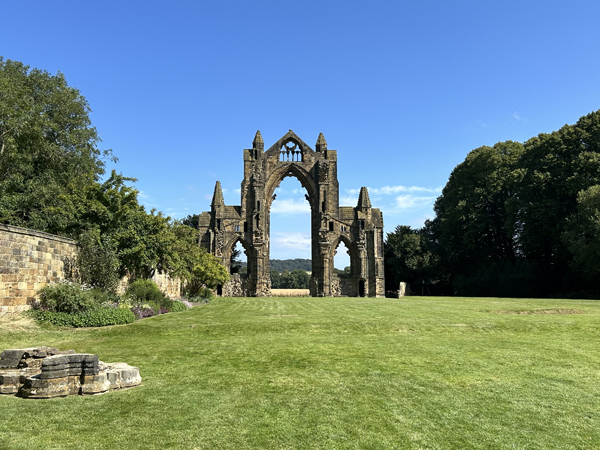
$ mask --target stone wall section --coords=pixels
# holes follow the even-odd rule
[[[76,241],[47,233],[14,226],[0,225],[0,313],[16,313],[30,308],[30,304],[34,301],[36,292],[50,282],[58,282],[65,278],[63,260],[75,257],[77,250]]]
[[[181,294],[181,288],[182,288],[180,279],[176,278],[174,279],[170,278],[167,274],[159,274],[157,271],[152,278],[162,292],[168,297],[172,299],[180,298]]]
[[[52,282],[59,282],[65,279],[64,263],[65,259],[74,259],[77,253],[77,244],[74,240],[39,231],[13,226],[0,224],[0,314],[21,312],[30,308],[38,290]],[[164,294],[171,298],[178,298],[181,294],[181,283],[179,279],[171,279],[167,275],[155,273],[153,280]],[[127,278],[121,280],[119,291],[125,291],[127,284]]]
[[[332,297],[354,297],[359,296],[355,285],[355,281],[350,278],[342,278],[338,276],[332,276],[331,283],[331,287]]]
[[[242,276],[238,273],[230,275],[230,279],[222,288],[222,292],[221,296],[226,297],[243,297],[250,296],[252,293],[251,289],[252,287],[251,281],[246,275]]]

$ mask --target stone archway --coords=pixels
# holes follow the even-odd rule
[[[292,176],[298,179],[307,192],[307,198],[311,207],[311,237],[312,273],[310,290],[312,296],[325,296],[340,295],[338,290],[332,289],[333,257],[337,246],[342,239],[351,252],[352,267],[350,295],[384,296],[383,252],[383,218],[380,209],[372,208],[366,187],[361,188],[356,207],[339,207],[339,186],[337,178],[337,150],[328,150],[324,135],[320,133],[314,151],[291,130],[265,151],[261,133],[257,132],[251,149],[244,150],[244,179],[241,185],[241,206],[225,206],[220,183],[216,183],[210,212],[202,212],[199,221],[200,244],[223,261],[224,265],[229,268],[229,257],[232,245],[239,240],[243,243],[247,253],[248,277],[245,283],[245,296],[270,296],[270,210],[276,188],[286,176]]]

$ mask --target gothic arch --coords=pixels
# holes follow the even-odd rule
[[[231,273],[231,266],[230,268],[231,260],[231,255],[235,246],[238,242],[242,245],[247,258],[247,262],[249,263],[251,254],[250,250],[251,248],[247,242],[243,239],[241,235],[235,235],[230,238],[224,246],[223,259],[228,272]]]
[[[266,199],[270,199],[269,206],[272,204],[273,196],[276,189],[285,178],[290,176],[295,177],[306,190],[309,198],[308,200],[311,207],[311,212],[316,206],[313,201],[317,198],[317,188],[309,173],[303,168],[293,163],[289,163],[276,168],[271,174],[265,184]]]
[[[219,257],[228,269],[231,250],[237,241],[241,241],[247,253],[249,276],[240,292],[253,296],[270,296],[270,212],[275,190],[286,176],[296,177],[307,192],[311,210],[311,245],[312,263],[311,296],[325,296],[338,295],[332,288],[333,256],[338,245],[342,240],[350,252],[352,269],[351,282],[356,288],[353,295],[358,295],[358,285],[366,295],[380,297],[384,295],[383,260],[383,219],[380,209],[372,208],[366,187],[361,188],[357,207],[339,207],[339,186],[337,178],[337,151],[328,149],[323,133],[319,135],[314,150],[291,130],[265,151],[261,133],[257,132],[251,149],[244,150],[244,179],[241,185],[241,206],[225,206],[220,184],[216,184],[210,212],[201,213],[199,221],[200,243],[209,251]],[[225,289],[230,293],[236,289]]]

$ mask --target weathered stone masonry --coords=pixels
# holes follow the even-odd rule
[[[65,279],[64,263],[65,259],[74,259],[78,249],[76,241],[47,233],[14,226],[0,225],[0,314],[9,313],[17,313],[30,308],[37,291],[51,282],[58,282]],[[164,294],[171,298],[176,298],[180,296],[181,283],[179,279],[171,279],[167,275],[156,273],[152,278]],[[128,280],[124,278],[121,283],[119,291],[124,292]]]
[[[77,246],[74,240],[46,233],[8,225],[0,225],[0,313],[11,312],[18,312],[29,309],[37,291],[51,282],[57,282],[65,278],[63,264],[64,258],[73,258],[77,251]]]
[[[251,149],[244,149],[244,179],[241,185],[241,206],[225,206],[220,182],[216,183],[210,212],[203,212],[199,219],[200,244],[220,259],[229,270],[232,250],[238,241],[243,245],[248,261],[248,276],[243,280],[235,278],[236,287],[225,286],[221,288],[222,295],[231,295],[264,296],[270,295],[270,207],[275,198],[275,190],[284,178],[290,176],[296,177],[307,191],[307,199],[311,207],[312,272],[310,290],[312,296],[332,296],[341,295],[384,297],[383,234],[383,218],[380,209],[372,208],[366,187],[361,188],[356,207],[339,207],[339,186],[337,176],[337,151],[328,149],[322,132],[318,138],[314,151],[291,130],[265,152],[261,133],[257,132]],[[337,248],[342,240],[349,250],[351,265],[351,278],[341,283],[333,273],[333,259]]]

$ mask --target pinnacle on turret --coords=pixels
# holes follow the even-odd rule
[[[362,209],[372,208],[371,207],[371,203],[369,197],[368,191],[366,187],[361,187],[358,200],[357,208]]]
[[[223,206],[225,205],[222,191],[220,181],[217,181],[215,187],[212,201],[211,203],[211,207]]]
[[[323,152],[327,151],[327,143],[324,137],[323,133],[320,133],[315,147],[317,152]]]
[[[264,142],[261,134],[259,130],[257,130],[256,134],[253,141],[253,149],[264,151]]]

